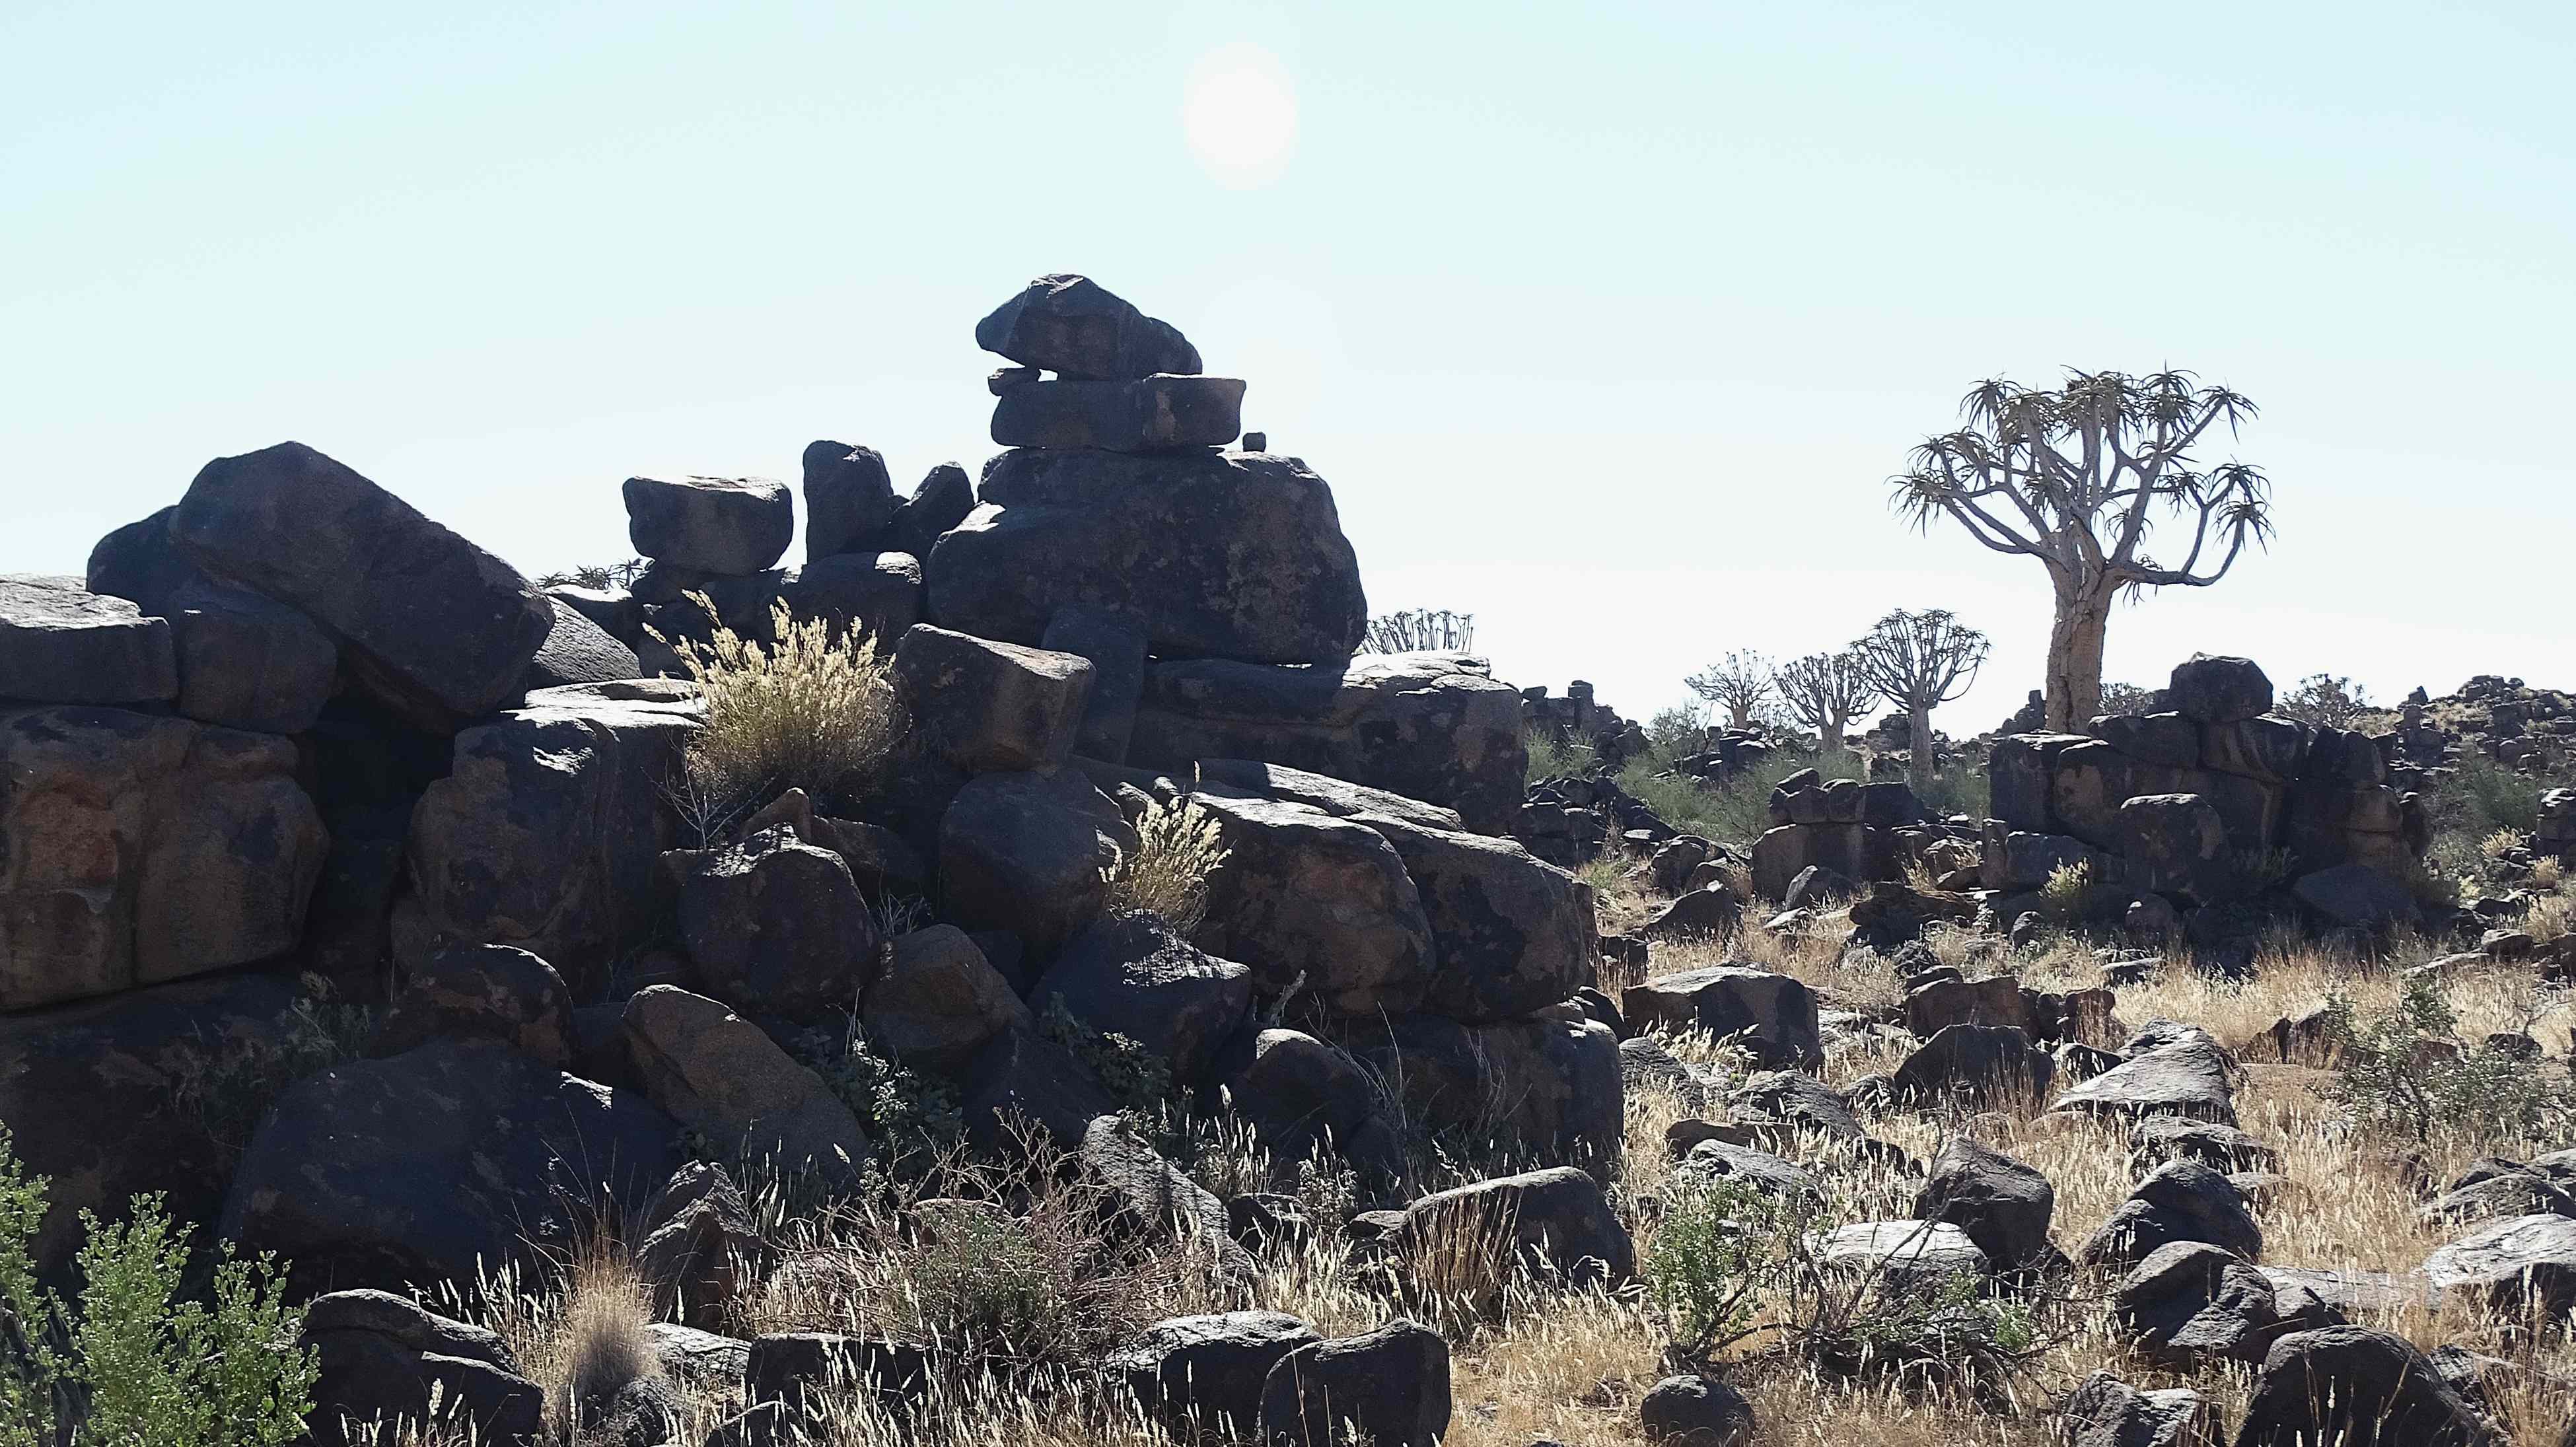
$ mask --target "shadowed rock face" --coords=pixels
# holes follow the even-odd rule
[[[1073,379],[1137,379],[1158,373],[1195,374],[1201,370],[1201,355],[1175,326],[1143,314],[1137,307],[1078,273],[1040,276],[978,323],[975,334],[977,345],[1028,367],[1050,370]]]
[[[147,616],[124,598],[0,576],[0,696],[37,703],[118,704],[158,702],[176,697],[178,685],[170,628],[165,620]]]
[[[927,618],[941,626],[991,639],[1036,646],[1059,608],[1094,608],[1122,617],[1144,632],[1152,655],[1166,658],[1222,658],[1273,664],[1338,663],[1349,658],[1365,633],[1366,607],[1354,552],[1343,535],[1329,486],[1294,458],[1204,451],[1159,455],[1020,449],[999,454],[985,466],[979,508],[939,540],[926,561]]]

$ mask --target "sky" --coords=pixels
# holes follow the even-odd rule
[[[2194,650],[2254,656],[2281,685],[2318,670],[2353,676],[2382,701],[2490,671],[2576,686],[2565,555],[2576,508],[2559,420],[2576,385],[2575,6],[2531,5],[1865,3],[857,5],[92,3],[0,5],[0,572],[76,572],[100,534],[176,500],[203,462],[291,438],[319,447],[531,573],[628,555],[617,485],[636,472],[792,477],[810,439],[876,446],[906,488],[934,463],[992,454],[975,321],[1038,273],[1079,270],[1188,332],[1214,372],[1248,379],[1244,421],[1330,480],[1375,610],[1466,610],[1498,675],[1525,686],[1585,679],[1631,717],[1685,700],[1682,677],[1731,649],[1786,656],[1838,647],[1891,608],[1948,608],[1995,641],[1974,691],[1935,718],[1954,734],[1989,729],[2039,683],[2050,599],[2040,566],[1895,517],[1885,481],[1979,378],[2185,367],[2252,397],[2262,413],[2221,450],[2271,477],[2279,536],[2215,588],[2154,593],[2114,615],[2106,676],[2153,684]]]

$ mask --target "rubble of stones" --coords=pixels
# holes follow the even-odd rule
[[[1643,726],[1596,702],[1592,684],[1576,679],[1560,699],[1542,685],[1522,690],[1524,728],[1530,737],[1546,737],[1590,750],[1591,767],[1581,775],[1542,778],[1529,783],[1511,826],[1511,833],[1540,859],[1571,869],[1609,854],[1643,851],[1674,837],[1676,831],[1611,777],[1650,747]],[[1665,773],[1715,787],[1756,769],[1773,755],[1776,745],[1760,731],[1710,727],[1674,757]]]

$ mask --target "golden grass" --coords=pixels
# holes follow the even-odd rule
[[[905,719],[888,656],[872,638],[833,629],[824,619],[796,622],[782,601],[773,608],[774,642],[765,644],[719,626],[708,643],[668,639],[706,698],[705,724],[688,745],[685,767],[686,790],[699,814],[724,824],[789,788],[803,788],[820,802],[837,806],[871,790],[904,735]],[[713,606],[694,593],[691,599],[713,616]]]
[[[1157,914],[1184,939],[1194,934],[1205,920],[1208,876],[1228,858],[1216,820],[1194,800],[1184,797],[1167,804],[1159,800],[1147,804],[1134,822],[1139,845],[1101,873],[1107,890],[1103,909],[1112,913],[1140,911]]]

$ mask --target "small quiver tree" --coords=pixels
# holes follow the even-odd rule
[[[1880,619],[1869,632],[1851,645],[1862,678],[1873,693],[1906,712],[1909,723],[1909,782],[1920,794],[1931,780],[1933,755],[1930,715],[1934,707],[1964,695],[1986,656],[1990,644],[1983,632],[1959,624],[1948,610],[1896,611]]]
[[[1804,726],[1818,733],[1820,755],[1832,757],[1844,752],[1843,732],[1853,714],[1873,695],[1865,680],[1857,653],[1848,649],[1836,653],[1807,655],[1777,668],[1773,675],[1774,687],[1793,716]]]

